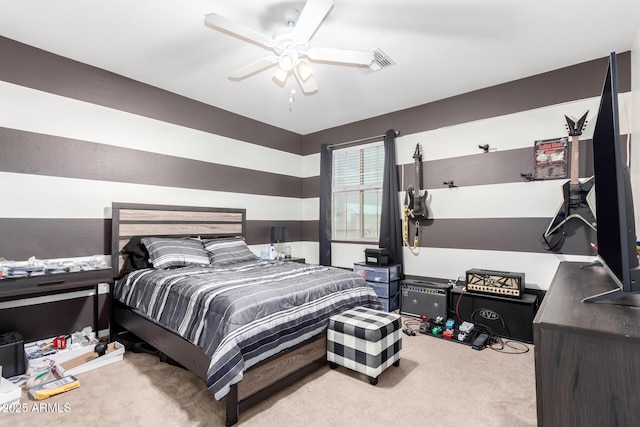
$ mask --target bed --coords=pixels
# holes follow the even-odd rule
[[[112,263],[115,279],[113,321],[206,381],[208,387],[217,400],[225,400],[227,425],[236,424],[240,413],[326,363],[326,327],[330,316],[356,306],[382,309],[377,296],[361,277],[348,270],[289,262],[262,260],[250,252],[244,241],[246,234],[246,210],[240,209],[112,203]]]

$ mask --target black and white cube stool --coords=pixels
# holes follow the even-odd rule
[[[333,370],[339,365],[367,375],[371,384],[376,385],[380,374],[391,365],[398,367],[401,354],[402,343],[401,328],[401,317],[397,314],[361,307],[356,307],[339,314],[330,317],[327,335],[327,358]]]

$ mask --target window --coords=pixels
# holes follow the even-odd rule
[[[384,147],[382,142],[360,146],[334,150],[333,155],[332,178],[332,239],[337,240],[377,240],[379,235],[384,159]]]

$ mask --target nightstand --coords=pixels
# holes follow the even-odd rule
[[[303,263],[307,262],[305,258],[294,257],[290,257],[288,258],[283,258],[283,261],[288,262],[292,262]]]
[[[0,323],[4,331],[18,331],[23,337],[25,342],[29,342],[78,331],[89,325],[100,336],[109,336],[111,304],[110,288],[112,281],[112,269],[103,269],[43,275],[33,277],[0,279]]]

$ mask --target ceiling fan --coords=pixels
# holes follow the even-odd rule
[[[316,92],[318,88],[313,75],[313,70],[306,60],[368,66],[374,59],[374,51],[368,51],[315,47],[310,47],[310,40],[334,4],[334,0],[308,0],[300,13],[294,8],[284,9],[283,14],[287,27],[275,32],[272,37],[266,36],[215,13],[205,14],[205,25],[225,31],[256,44],[266,49],[272,50],[274,54],[266,57],[233,71],[229,76],[230,79],[239,80],[258,72],[277,65],[273,78],[283,86],[289,76],[293,74],[304,92],[308,94]]]

